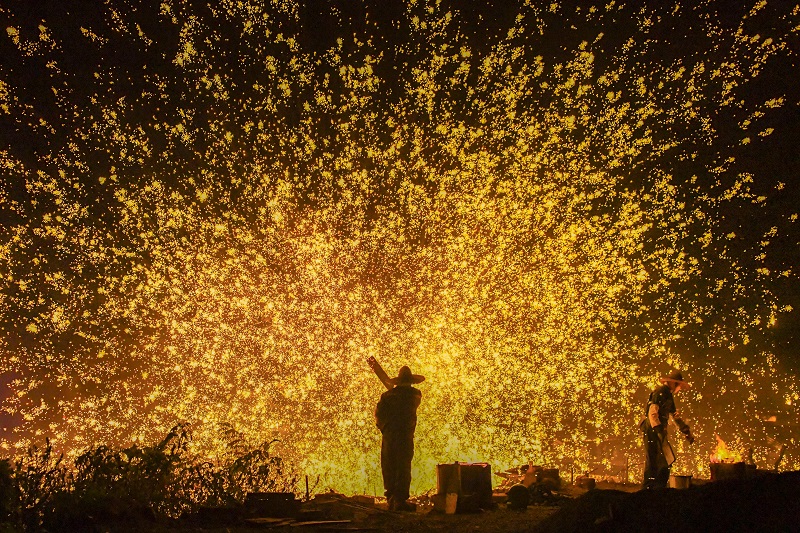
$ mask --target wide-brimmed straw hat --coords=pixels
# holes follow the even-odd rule
[[[670,382],[678,384],[682,389],[687,390],[691,388],[691,385],[683,379],[681,371],[674,371],[667,376],[659,378],[660,382],[665,384]]]
[[[415,384],[423,382],[425,380],[425,376],[413,374],[408,366],[404,366],[400,368],[397,377],[392,378],[388,381],[395,385],[406,384]]]

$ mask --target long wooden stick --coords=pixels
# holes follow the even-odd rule
[[[391,389],[395,386],[391,382],[390,378],[377,361],[374,356],[370,356],[367,360],[367,362],[373,371],[387,389]]]

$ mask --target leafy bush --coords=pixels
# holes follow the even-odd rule
[[[142,447],[135,445],[118,451],[104,445],[84,452],[69,466],[63,465],[63,456],[54,457],[49,440],[43,450],[32,446],[25,456],[16,459],[13,470],[8,460],[0,461],[0,520],[31,531],[42,528],[53,531],[77,531],[94,529],[97,524],[125,521],[131,523],[160,518],[175,518],[184,513],[197,511],[201,507],[235,507],[241,505],[248,492],[275,491],[295,491],[299,477],[280,458],[269,454],[273,442],[251,443],[229,424],[222,427],[226,448],[221,459],[214,461],[205,460],[190,450],[191,434],[187,425],[178,425],[158,444]]]
[[[55,457],[49,438],[41,451],[37,446],[31,446],[23,457],[16,459],[12,476],[11,493],[12,499],[11,512],[12,522],[25,528],[31,530],[37,529],[42,523],[41,519],[48,509],[53,509],[55,500],[68,490],[68,473],[63,464],[63,453]]]
[[[13,471],[9,460],[4,459],[0,461],[0,523],[9,521],[12,517],[12,513],[14,497],[14,484]]]
[[[244,434],[237,431],[229,424],[225,424],[222,429],[227,445],[227,454],[213,477],[217,479],[222,489],[221,493],[216,493],[207,503],[221,504],[237,502],[242,503],[249,492],[295,492],[299,476],[287,469],[280,457],[270,455],[269,449],[277,440],[260,443],[253,443],[247,440]],[[225,501],[219,501],[220,495]]]

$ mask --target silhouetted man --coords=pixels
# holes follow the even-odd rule
[[[680,372],[676,371],[668,376],[658,379],[663,384],[655,389],[650,395],[645,412],[646,419],[642,421],[641,427],[644,434],[644,443],[646,457],[643,484],[643,489],[666,488],[669,479],[671,466],[675,459],[674,453],[667,439],[667,426],[670,415],[690,444],[695,441],[689,427],[681,418],[676,409],[673,396],[677,391],[689,389],[690,385],[684,381]]]
[[[424,382],[424,376],[413,374],[408,366],[403,366],[396,377],[388,381],[395,386],[382,394],[375,411],[376,423],[382,434],[381,463],[385,492],[390,510],[403,511],[415,511],[415,506],[408,501],[411,481],[411,463],[414,453],[414,436],[417,419],[416,411],[421,401],[421,392],[410,385]]]

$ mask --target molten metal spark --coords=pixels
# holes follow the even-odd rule
[[[13,134],[0,149],[0,206],[5,220],[0,238],[3,411],[15,428],[2,439],[6,451],[49,436],[64,449],[158,439],[180,419],[195,425],[195,446],[213,457],[220,445],[217,428],[225,421],[254,438],[281,438],[285,455],[338,490],[380,492],[379,437],[371,416],[382,387],[363,361],[375,354],[391,374],[404,363],[425,376],[414,467],[415,491],[432,487],[436,463],[485,460],[502,467],[529,462],[583,468],[596,455],[595,444],[616,438],[637,455],[636,425],[650,380],[667,366],[687,369],[697,386],[681,400],[699,438],[723,421],[750,432],[725,406],[798,400],[797,383],[768,349],[738,356],[787,310],[772,283],[795,274],[789,269],[769,270],[770,243],[793,225],[796,215],[767,228],[747,225],[759,243],[751,249],[727,221],[769,210],[782,189],[736,167],[740,151],[771,140],[772,120],[794,101],[763,87],[753,98],[744,91],[777,58],[789,58],[797,10],[777,13],[762,1],[732,26],[713,14],[714,2],[641,10],[610,3],[576,11],[567,5],[520,2],[519,13],[496,40],[468,33],[469,22],[443,2],[412,2],[393,24],[377,27],[369,16],[354,30],[343,17],[332,40],[308,46],[301,5],[292,1],[203,3],[166,0],[152,13],[149,4],[110,0],[91,11],[35,16],[0,7],[8,21],[0,69],[0,118]],[[690,28],[692,38],[663,40],[669,28]],[[750,28],[770,16],[764,27],[784,29],[756,35]],[[395,25],[402,30],[387,44],[381,32]]]

